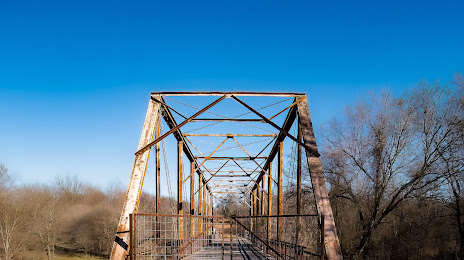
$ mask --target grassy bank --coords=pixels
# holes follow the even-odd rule
[[[93,256],[91,256],[83,254],[73,254],[55,253],[54,257],[51,259],[56,260],[105,260],[108,258]],[[19,255],[19,259],[30,260],[47,260],[47,256],[44,252],[36,251],[30,251],[26,252],[23,252],[23,253]]]

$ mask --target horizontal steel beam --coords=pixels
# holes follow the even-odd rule
[[[216,178],[217,177],[232,177],[230,178],[239,177],[248,177],[251,175],[217,175],[213,176]]]
[[[238,172],[243,173],[243,170],[222,170],[218,171],[215,171],[219,173],[220,172],[224,172],[231,173]],[[255,170],[251,169],[246,172],[249,172],[251,174],[255,173],[259,173],[262,171],[258,170]],[[210,171],[214,171],[214,169],[210,169]]]
[[[263,167],[262,167],[265,171],[268,170],[271,163],[274,159],[278,151],[279,145],[285,138],[286,136],[284,133],[280,132],[276,139],[273,146]],[[287,115],[283,125],[281,128],[286,131],[288,132],[291,128],[296,118],[298,109],[297,110],[297,106],[292,106],[289,111]],[[264,177],[262,176],[266,174],[263,170],[256,181],[259,183],[262,179]],[[258,184],[253,187],[253,190],[257,188],[258,188]]]
[[[189,160],[190,161],[195,163],[195,169],[197,169],[197,173],[200,177],[201,172],[198,168],[198,163],[197,163],[191,150],[182,134],[182,132],[179,127],[173,134],[177,141],[182,141],[183,143],[183,150]],[[170,129],[175,129],[178,125],[174,117],[169,109],[165,107],[162,112],[161,114],[164,120]],[[161,104],[165,103],[164,99],[161,96]],[[206,187],[209,191],[209,187],[207,184]],[[205,182],[206,181],[203,176],[203,182]],[[153,96],[152,99],[153,101]]]
[[[136,213],[131,215],[142,216],[147,216],[160,217],[164,217],[183,218],[204,218],[213,219],[211,218],[218,219],[225,219],[225,217],[224,216],[216,215],[190,215],[164,214],[156,214],[140,213]]]
[[[171,129],[160,137],[153,141],[148,144],[134,154],[139,155],[143,153],[144,151],[149,149],[154,145],[165,138],[166,137],[176,131],[191,120],[206,111],[213,106],[221,101],[226,97],[222,95],[222,97],[216,100],[193,115],[182,122],[175,127]]]
[[[276,134],[234,134],[228,133],[230,134],[183,134],[183,136],[197,136],[214,137],[275,137],[278,135]]]
[[[274,127],[279,130],[279,132],[284,134],[298,144],[302,146],[307,150],[313,150],[310,152],[315,153],[319,153],[311,147],[302,142],[292,135],[286,130],[280,127],[276,124],[257,111],[247,104],[241,100],[234,96],[231,97],[235,99],[235,100],[247,108],[254,113],[263,118],[266,122]]]
[[[275,217],[279,218],[292,217],[317,217],[320,215],[316,214],[286,214],[284,215],[259,215],[241,216],[231,216],[231,218],[236,218],[234,219],[243,218],[266,218],[271,217],[269,218]]]
[[[216,160],[249,160],[262,159],[266,159],[269,158],[264,156],[256,157],[237,157],[233,156],[229,157],[225,156],[211,157],[199,156],[195,156],[196,159]]]
[[[261,119],[247,119],[229,118],[197,118],[190,121],[193,122],[208,122],[206,121],[221,122],[258,122],[265,123],[265,121]]]
[[[275,92],[154,92],[150,93],[153,95],[170,96],[221,96],[225,95],[246,96],[264,96],[285,97],[292,97],[302,95],[306,95],[303,93],[295,93]]]

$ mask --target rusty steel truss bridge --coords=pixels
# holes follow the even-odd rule
[[[341,251],[310,115],[306,93],[210,92],[155,92],[150,95],[148,107],[128,188],[110,258],[112,260],[135,259],[342,259]],[[170,188],[161,184],[162,172],[168,170],[168,161],[176,157],[176,199],[172,195],[175,206],[164,212],[161,194]],[[156,180],[155,195],[152,212],[140,212],[139,207],[145,175],[153,175]],[[246,209],[246,214],[224,215],[228,206],[235,203]],[[154,163],[153,172],[149,170],[149,160]],[[170,148],[175,154],[168,158],[167,152]],[[289,156],[284,151],[284,140],[289,151]],[[171,145],[165,148],[170,138]],[[311,194],[309,202],[307,194]],[[163,159],[166,165],[162,167]]]

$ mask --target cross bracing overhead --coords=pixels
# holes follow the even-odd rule
[[[341,255],[339,245],[316,144],[306,97],[303,93],[212,92],[155,92],[150,95],[149,105],[138,149],[135,153],[136,159],[118,229],[118,233],[112,254],[112,259],[121,259],[125,249],[121,246],[127,238],[124,231],[128,229],[129,215],[137,211],[147,164],[150,157],[150,151],[154,150],[157,164],[157,177],[160,173],[160,144],[170,135],[174,136],[177,142],[177,205],[179,215],[186,214],[183,210],[183,195],[190,192],[190,215],[203,215],[212,214],[214,202],[231,196],[247,203],[251,209],[251,213],[257,215],[265,213],[256,209],[264,209],[265,195],[270,204],[272,193],[271,186],[275,184],[277,188],[277,215],[282,215],[282,182],[283,160],[283,141],[287,140],[298,147],[298,196],[301,196],[301,151],[305,151],[315,195],[318,214],[323,220],[327,256],[331,259],[340,259]],[[160,188],[158,176],[156,209],[158,214]],[[184,183],[190,179],[190,188],[184,191]],[[190,172],[184,172],[184,163],[189,163]],[[161,129],[161,119],[169,129]],[[298,198],[297,215],[300,207]],[[184,154],[189,162],[184,162]],[[277,225],[282,222],[280,218]]]

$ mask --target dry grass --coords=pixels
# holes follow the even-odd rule
[[[87,256],[83,254],[69,254],[55,253],[54,257],[51,259],[56,260],[100,260],[107,259],[107,258],[92,256]],[[46,254],[44,252],[36,251],[28,251],[20,254],[18,259],[31,260],[47,260]]]
[[[67,256],[65,255],[55,256],[54,260],[98,260],[107,259],[105,258],[93,256],[77,255]]]

